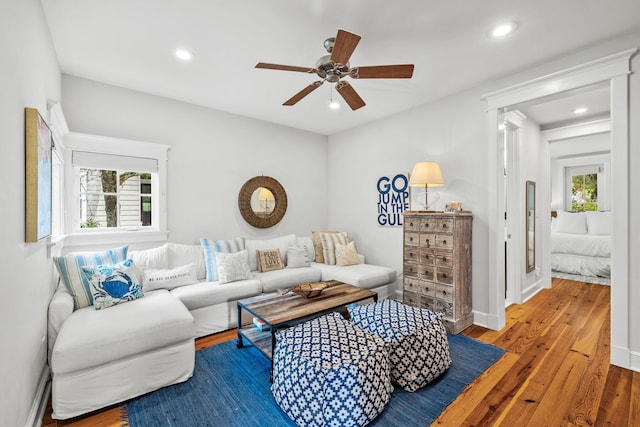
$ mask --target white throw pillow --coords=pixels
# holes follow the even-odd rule
[[[562,211],[558,211],[556,221],[556,231],[560,233],[583,234],[587,234],[587,226],[586,215],[582,212],[573,213],[569,212]]]
[[[133,262],[135,266],[138,279],[141,283],[144,281],[144,271],[148,269],[165,269],[169,268],[168,244],[163,244],[165,245],[144,250],[130,251],[128,256]]]
[[[286,266],[287,262],[287,249],[290,244],[296,245],[296,234],[291,234],[280,237],[269,239],[245,239],[245,248],[247,249],[249,257],[249,265],[252,272],[258,270],[258,264],[256,252],[258,250],[266,250],[275,248],[279,249],[282,261]]]
[[[177,267],[186,265],[192,263],[195,265],[197,279],[200,280],[205,279],[206,273],[205,259],[203,246],[199,244],[195,245],[187,244],[180,244],[170,243],[167,244],[168,252],[168,264],[165,268],[171,269]]]
[[[309,252],[304,249],[292,246],[287,248],[287,268],[294,268],[309,267],[310,264],[307,258]]]
[[[613,220],[611,212],[586,212],[588,234],[597,235],[612,235],[612,220]]]
[[[248,252],[246,249],[241,251],[233,253],[227,253],[217,252],[215,253],[217,268],[218,280],[220,284],[243,280],[252,278],[248,260]]]
[[[145,292],[157,289],[165,289],[170,290],[185,285],[193,284],[197,282],[197,277],[195,263],[185,265],[170,269],[144,269],[143,291]]]
[[[316,255],[315,252],[315,245],[312,237],[309,236],[305,237],[297,237],[297,247],[304,250],[307,262],[315,262]]]

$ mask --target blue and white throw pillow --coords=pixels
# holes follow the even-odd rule
[[[234,253],[245,249],[245,245],[244,238],[240,237],[232,240],[213,240],[201,238],[200,241],[204,251],[206,278],[207,281],[218,281],[218,270],[216,260],[216,252],[227,253]]]
[[[89,282],[86,276],[82,271],[82,266],[88,266],[108,264],[116,264],[127,259],[128,246],[120,247],[100,252],[85,252],[63,256],[53,257],[53,261],[59,273],[61,279],[68,292],[72,295],[74,302],[74,309],[77,309],[93,305],[93,299]]]
[[[90,285],[94,303],[94,308],[98,310],[136,299],[144,296],[142,289],[137,278],[133,261],[128,259],[120,263],[113,265],[82,266],[82,271],[86,276]]]

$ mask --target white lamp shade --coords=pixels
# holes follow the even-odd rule
[[[409,184],[410,186],[419,187],[427,187],[444,186],[444,181],[438,162],[420,162],[415,164],[410,177]]]

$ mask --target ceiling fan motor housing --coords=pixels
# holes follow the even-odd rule
[[[339,81],[343,76],[348,75],[349,67],[349,63],[345,64],[338,64],[332,61],[331,60],[331,55],[325,55],[318,60],[315,67],[317,71],[317,75],[322,78],[329,82],[334,83]]]

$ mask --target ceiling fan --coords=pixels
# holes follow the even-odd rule
[[[362,99],[351,85],[341,79],[348,76],[354,79],[393,78],[412,78],[414,64],[409,64],[355,67],[350,67],[349,60],[361,38],[361,36],[339,29],[335,38],[329,38],[324,41],[324,46],[329,54],[322,57],[316,62],[315,68],[302,67],[258,62],[255,68],[291,71],[317,74],[322,79],[314,82],[283,103],[286,106],[292,106],[319,87],[326,81],[330,83],[336,83],[335,88],[345,101],[354,111],[366,105]]]

